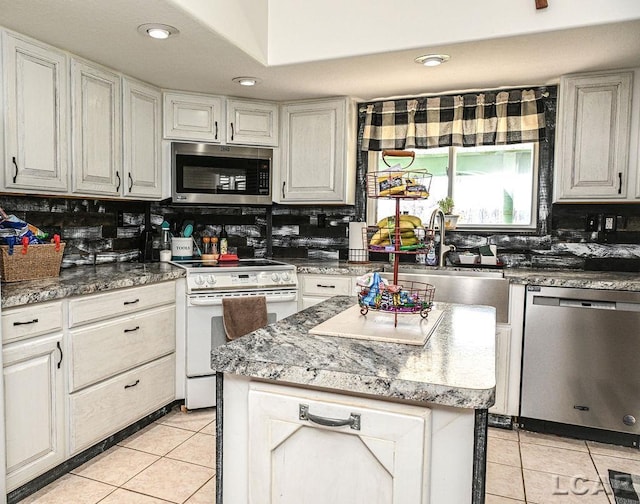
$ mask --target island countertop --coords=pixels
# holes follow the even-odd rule
[[[495,401],[495,309],[491,307],[438,303],[434,307],[444,311],[442,319],[426,344],[421,346],[309,334],[310,329],[357,303],[356,297],[337,296],[212,350],[211,369],[221,373],[242,375],[260,379],[392,399],[423,402],[469,409],[488,409]]]

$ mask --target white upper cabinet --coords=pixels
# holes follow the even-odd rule
[[[353,204],[355,195],[355,141],[355,116],[351,100],[344,98],[285,103],[281,108],[280,164],[274,172],[274,201],[279,203],[298,204]]]
[[[178,140],[187,140],[214,143],[221,143],[224,128],[221,128],[222,110],[222,98],[217,96],[183,93],[165,92],[164,97],[164,138]]]
[[[278,107],[276,103],[234,99],[227,99],[227,143],[232,144],[277,146],[278,140]]]
[[[88,63],[72,59],[71,66],[72,132],[72,166],[73,192],[96,194],[108,196],[120,196],[123,182],[121,140],[121,80],[119,75]]]
[[[68,188],[68,101],[68,62],[65,54],[49,47],[4,31],[2,35],[4,51],[3,80],[6,102],[4,108],[4,134],[5,138],[4,167],[4,188],[9,191],[28,190],[39,192],[66,192]]]
[[[125,77],[123,81],[123,153],[124,195],[133,198],[162,198],[162,179],[160,171],[161,164],[160,160],[161,152],[160,148],[161,134],[161,94],[158,89]]]
[[[629,177],[629,166],[632,82],[634,73],[616,71],[562,77],[560,84],[560,94],[555,161],[555,201],[618,201],[634,197],[634,192]]]

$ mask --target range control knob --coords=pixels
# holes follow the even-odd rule
[[[290,278],[290,276],[288,272],[283,272],[281,275],[283,281],[285,282],[289,282]]]
[[[195,275],[195,283],[200,286],[203,285],[205,280],[204,279],[201,275],[197,275],[196,277]]]
[[[216,279],[214,275],[208,275],[207,278],[208,283],[212,285],[215,285],[216,281]]]
[[[271,278],[273,282],[278,282],[280,278],[280,276],[279,274],[274,272],[273,274],[272,272]]]

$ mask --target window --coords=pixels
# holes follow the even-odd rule
[[[429,198],[425,200],[402,200],[401,210],[419,216],[426,226],[433,210],[438,208],[437,201],[448,196],[453,198],[455,205],[453,213],[459,215],[458,229],[534,229],[537,224],[537,143],[511,145],[474,147],[465,148],[455,147],[422,150],[417,149],[413,167],[426,168],[433,175]],[[374,201],[375,211],[370,206],[368,215],[374,215],[377,221],[395,212],[395,201],[380,199]],[[385,169],[380,152],[371,152],[370,157],[370,169]]]

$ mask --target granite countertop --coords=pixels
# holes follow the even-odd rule
[[[525,284],[541,286],[547,286],[609,290],[616,290],[640,292],[640,274],[627,272],[597,271],[567,270],[514,269],[504,269],[504,277],[514,284]]]
[[[2,299],[1,308],[5,308],[59,299],[72,296],[90,294],[122,288],[150,284],[179,278],[185,276],[185,270],[167,263],[118,263],[93,266],[80,266],[62,270],[59,277],[50,278],[2,284]]]
[[[432,403],[454,407],[484,409],[493,405],[495,397],[495,309],[491,307],[436,303],[434,308],[445,310],[443,318],[426,344],[421,346],[371,341],[309,334],[310,329],[357,303],[356,297],[337,296],[212,350],[212,368],[218,372],[243,375],[268,380],[330,389],[353,394],[363,394],[394,399]]]
[[[640,291],[640,274],[629,272],[568,270],[513,268],[488,268],[464,266],[429,266],[411,263],[400,263],[399,272],[409,271],[413,273],[438,274],[438,270],[453,271],[459,271],[462,276],[466,272],[493,272],[497,275],[501,275],[512,283],[518,284],[611,290]],[[341,260],[324,260],[286,259],[281,261],[296,265],[298,274],[351,275],[359,276],[372,271],[392,271],[392,264],[388,262],[375,262],[356,264]]]

